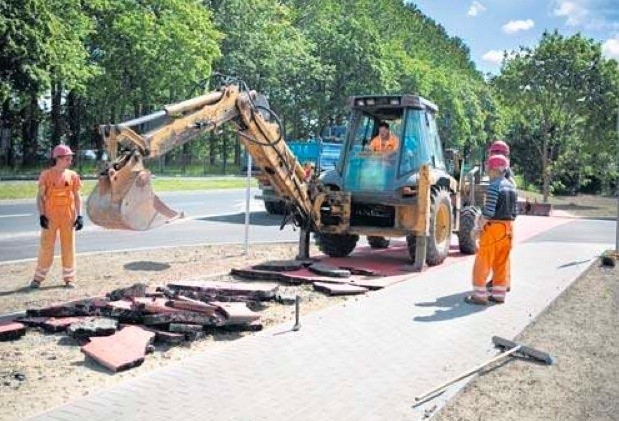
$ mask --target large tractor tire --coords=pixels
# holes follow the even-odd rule
[[[432,191],[430,212],[429,233],[426,245],[426,265],[433,266],[440,264],[445,260],[449,253],[451,244],[452,226],[452,208],[450,195],[448,191],[441,189]],[[410,257],[415,261],[416,247],[416,237],[410,234],[407,238],[407,244]]]
[[[332,257],[344,257],[349,255],[353,251],[356,246],[359,236],[346,234],[338,235],[340,234],[315,233],[315,239],[320,251]]]
[[[462,209],[460,215],[460,228],[458,233],[459,247],[460,252],[464,254],[476,254],[478,247],[477,237],[475,232],[475,228],[478,224],[479,219],[481,215],[479,208],[470,206]]]
[[[280,215],[284,214],[285,208],[284,210],[285,205],[284,202],[280,201],[266,201],[264,202],[267,213],[271,214]]]
[[[390,241],[390,240],[384,237],[380,236],[367,236],[367,240],[371,248],[376,249],[384,249],[389,247]]]

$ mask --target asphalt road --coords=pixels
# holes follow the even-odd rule
[[[106,230],[96,226],[87,220],[84,229],[77,234],[77,253],[126,250],[204,244],[243,243],[245,236],[245,188],[211,191],[166,193],[159,196],[173,209],[185,211],[187,217],[183,220],[150,231],[140,232],[112,230]],[[38,215],[33,201],[16,203],[0,203],[0,262],[35,258],[37,253],[39,241]],[[586,242],[615,244],[615,221],[576,220],[556,229],[552,229],[534,240],[568,243],[579,243]],[[259,189],[252,189],[250,195],[250,220],[249,239],[250,243],[297,241],[299,233],[289,225],[280,231],[281,216],[267,214],[261,201],[252,198],[259,193]]]
[[[227,190],[169,193],[160,195],[163,201],[175,210],[183,210],[187,216],[184,220],[149,231],[141,232],[106,230],[94,225],[86,219],[84,229],[77,234],[77,253],[108,251],[129,250],[158,247],[173,247],[183,245],[231,243],[244,243],[245,233],[245,189],[231,189]],[[0,204],[0,262],[32,258],[36,256],[39,243],[38,215],[34,202],[30,201]],[[299,233],[288,226],[280,231],[281,216],[269,215],[265,212],[263,202],[252,198],[260,191],[252,188],[250,196],[250,223],[249,238],[250,242],[269,242],[296,241]]]

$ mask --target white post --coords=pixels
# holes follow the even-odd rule
[[[249,247],[249,233],[250,211],[250,193],[251,183],[252,163],[252,159],[250,154],[246,150],[247,156],[247,176],[246,197],[245,220],[245,225],[244,248],[244,255],[248,257]]]

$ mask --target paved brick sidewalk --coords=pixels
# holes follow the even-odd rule
[[[367,297],[303,317],[300,332],[290,332],[287,327],[279,327],[236,341],[175,365],[164,368],[40,415],[38,419],[124,419],[139,420],[168,419],[267,420],[397,420],[421,419],[426,406],[440,405],[457,389],[458,385],[425,406],[413,408],[414,396],[495,354],[490,339],[493,334],[512,339],[569,285],[607,245],[590,242],[586,244],[533,241],[516,246],[513,257],[513,289],[505,305],[483,308],[464,304],[462,300],[468,289],[473,259],[468,259],[418,275],[412,275],[410,280],[371,294]]]

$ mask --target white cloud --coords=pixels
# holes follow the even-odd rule
[[[477,1],[473,1],[467,13],[468,16],[472,16],[472,17],[476,16],[480,13],[484,12],[487,9],[484,5]]]
[[[565,25],[572,27],[580,27],[590,30],[615,32],[619,30],[619,15],[615,0],[553,0],[550,4],[549,10],[551,15],[565,19]]]
[[[603,43],[602,48],[602,52],[604,57],[608,59],[614,59],[619,60],[619,37],[609,39]]]
[[[498,65],[502,63],[504,55],[504,51],[502,50],[489,50],[482,56],[482,60],[495,65]]]
[[[585,22],[590,12],[587,8],[586,9],[580,0],[557,0],[554,5],[553,14],[554,16],[565,17],[567,26],[580,26]]]
[[[512,34],[516,33],[520,31],[525,31],[530,29],[534,27],[535,23],[532,19],[527,19],[525,20],[512,20],[505,24],[504,24],[502,28],[504,32],[508,34]]]

